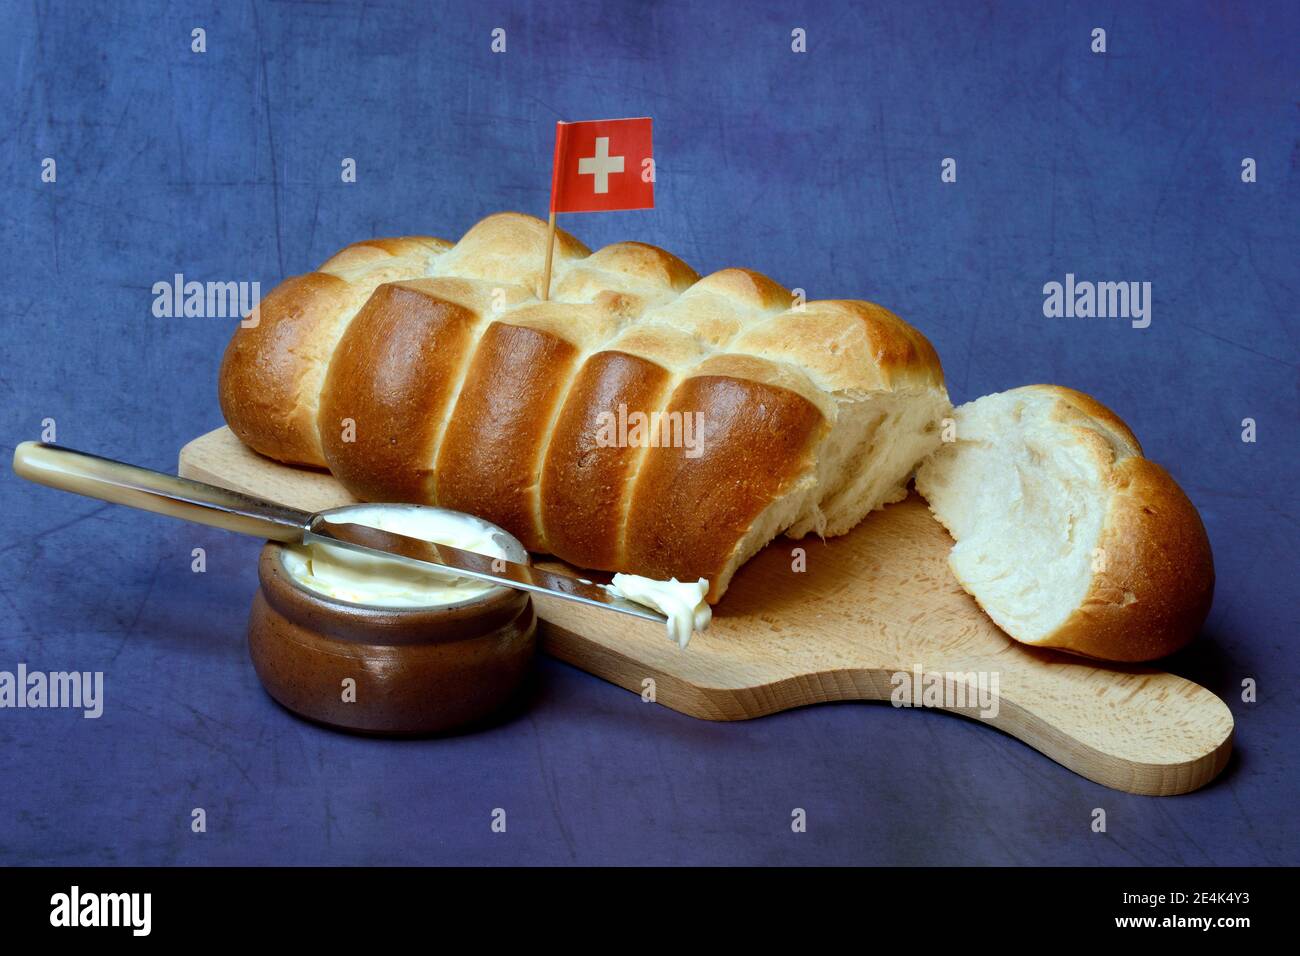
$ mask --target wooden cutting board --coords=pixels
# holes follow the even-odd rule
[[[905,686],[944,694],[940,705],[1009,733],[1079,774],[1110,787],[1139,794],[1170,795],[1194,790],[1212,780],[1225,766],[1232,747],[1233,717],[1225,704],[1205,688],[1174,675],[1146,667],[1097,664],[1068,655],[1024,647],[1005,636],[958,586],[945,561],[952,541],[916,495],[871,515],[850,534],[834,539],[777,540],[740,570],[716,612],[713,626],[682,650],[668,641],[662,627],[556,599],[537,599],[544,648],[549,654],[639,694],[654,693],[657,702],[691,716],[715,720],[748,719],[803,705],[839,700],[889,700]],[[191,441],[180,453],[179,474],[314,512],[353,500],[328,474],[280,465],[249,451],[224,427]],[[971,694],[981,682],[993,698]],[[802,549],[807,569],[797,570],[798,549]]]

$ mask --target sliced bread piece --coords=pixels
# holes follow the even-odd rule
[[[1122,419],[1091,397],[1063,386],[1033,385],[987,396],[955,409],[955,441],[946,441],[918,470],[915,486],[956,541],[948,560],[959,582],[1009,636],[1030,645],[1058,648],[1093,658],[1132,662],[1156,659],[1180,649],[1195,636],[1209,611],[1214,587],[1213,561],[1206,530],[1193,504],[1165,470],[1143,456],[1139,443]]]

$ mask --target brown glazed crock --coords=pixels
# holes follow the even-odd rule
[[[354,604],[327,597],[298,584],[283,565],[284,545],[268,541],[259,558],[259,586],[249,620],[249,648],[255,670],[268,693],[288,709],[311,720],[343,730],[376,735],[413,736],[443,732],[478,721],[507,703],[529,673],[536,649],[536,617],[528,593],[499,586],[467,602],[423,608],[386,608]],[[527,561],[527,553],[512,537],[506,542],[511,560]],[[355,680],[354,703],[345,699],[345,679]]]

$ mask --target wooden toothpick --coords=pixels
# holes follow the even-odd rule
[[[548,231],[541,300],[549,301],[549,291],[551,280],[553,253],[555,237],[556,221],[556,213],[552,210],[549,215]]]

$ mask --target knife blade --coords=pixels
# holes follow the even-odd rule
[[[304,532],[303,543],[315,543],[487,582],[600,607],[662,624],[667,622],[666,616],[652,609],[612,594],[602,586],[574,576],[471,551],[354,523],[330,521],[315,514]]]

